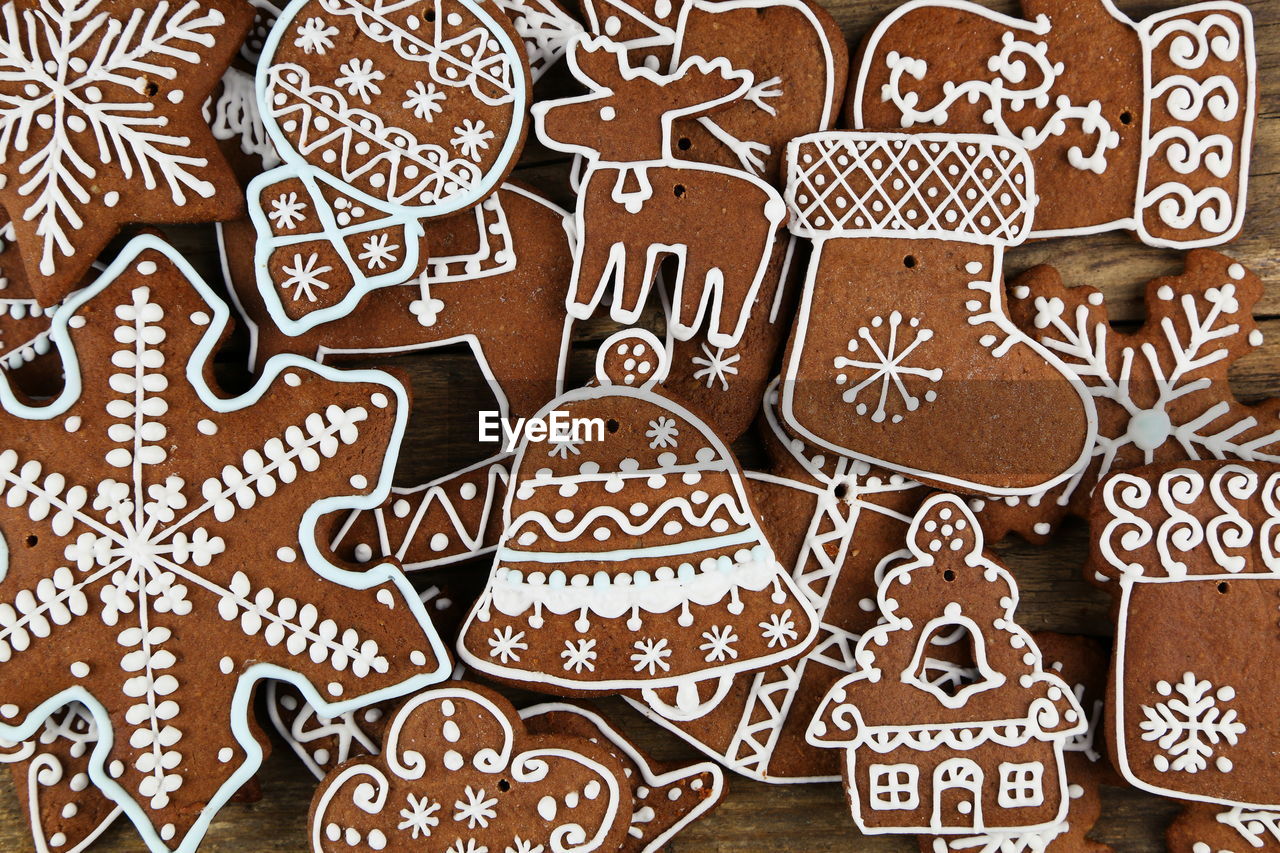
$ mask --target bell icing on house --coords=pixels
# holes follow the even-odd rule
[[[697,417],[655,388],[666,371],[662,345],[648,332],[631,330],[615,334],[598,355],[596,385],[562,395],[539,414],[552,433],[549,441],[536,441],[529,429],[520,449],[505,510],[505,529],[488,585],[466,621],[458,647],[463,662],[488,676],[533,685],[545,692],[575,695],[640,689],[657,712],[686,720],[706,713],[723,697],[733,674],[763,668],[801,654],[816,633],[817,622],[775,556],[750,505],[739,464],[721,440]]]
[[[860,637],[855,653],[857,668],[830,688],[806,734],[813,746],[844,750],[844,781],[854,820],[862,832],[949,835],[1027,833],[1045,830],[1062,821],[1069,806],[1063,756],[1067,742],[1087,730],[1087,719],[1072,691],[1058,675],[1046,668],[1033,638],[1016,623],[1017,589],[1011,575],[984,553],[983,532],[962,498],[941,493],[928,499],[916,514],[908,533],[909,557],[886,573],[877,590],[877,605],[883,621]]]

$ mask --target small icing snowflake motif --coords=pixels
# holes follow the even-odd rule
[[[875,316],[870,327],[858,328],[858,338],[849,339],[847,347],[850,354],[856,354],[865,347],[869,351],[866,358],[839,356],[834,359],[837,384],[844,385],[864,371],[868,375],[843,393],[844,402],[856,403],[855,411],[860,415],[868,415],[869,408],[866,402],[857,401],[863,390],[879,388],[878,402],[871,412],[871,420],[879,424],[888,419],[894,424],[904,420],[901,412],[889,413],[888,409],[896,392],[904,410],[911,413],[919,408],[921,401],[932,402],[936,397],[936,391],[926,390],[921,397],[913,394],[907,383],[919,381],[935,383],[943,377],[942,369],[917,367],[904,363],[920,345],[932,339],[934,331],[921,327],[918,317],[905,320],[900,312],[894,310],[887,319]]]
[[[299,27],[298,34],[293,43],[307,54],[315,53],[321,56],[334,47],[333,36],[338,34],[338,28],[331,26],[322,18],[315,16],[309,18]]]
[[[1234,746],[1247,728],[1239,720],[1235,710],[1225,706],[1236,697],[1234,689],[1228,686],[1215,689],[1209,681],[1197,679],[1195,675],[1189,672],[1175,685],[1163,680],[1157,683],[1156,692],[1167,699],[1152,706],[1142,705],[1145,718],[1140,724],[1143,741],[1155,741],[1164,754],[1153,757],[1153,766],[1160,772],[1176,771],[1194,773],[1207,769],[1208,759],[1214,756],[1215,748],[1222,744]],[[1230,759],[1220,755],[1213,761],[1216,769],[1226,774],[1234,768]]]
[[[340,76],[334,79],[334,83],[339,86],[344,87],[349,95],[360,98],[365,104],[371,104],[371,96],[380,94],[381,90],[376,81],[385,80],[385,74],[374,68],[373,60],[369,59],[362,60],[354,58],[339,66]]]
[[[699,646],[700,650],[706,652],[705,658],[706,662],[719,662],[737,658],[738,653],[733,645],[740,640],[731,625],[715,626],[710,630],[702,633],[702,638],[706,641]]]
[[[598,642],[593,639],[580,639],[575,641],[565,640],[565,647],[560,656],[565,660],[564,669],[579,673],[585,668],[589,671],[594,671],[595,667],[593,661],[598,657],[594,649]]]
[[[707,389],[711,389],[718,380],[722,391],[727,391],[729,387],[729,378],[738,374],[738,369],[735,365],[741,358],[741,354],[736,354],[726,357],[726,349],[718,347],[714,351],[704,342],[701,347],[705,357],[692,357],[692,363],[700,367],[693,375],[694,380],[705,380]]]
[[[670,666],[667,660],[672,654],[672,650],[668,646],[668,641],[664,638],[655,640],[646,638],[635,642],[633,646],[637,652],[629,657],[635,663],[634,670],[638,672],[647,670],[648,674],[652,676],[660,669],[665,672],[670,670]]]
[[[469,839],[465,840],[459,838],[449,847],[446,853],[489,853],[488,847],[477,843],[474,839]]]
[[[390,242],[390,235],[384,233],[371,235],[362,245],[363,250],[358,256],[368,268],[380,270],[385,269],[388,263],[396,263],[396,253],[400,246]]]
[[[510,625],[502,628],[494,628],[493,637],[488,639],[488,643],[491,648],[490,657],[496,657],[504,664],[520,660],[520,652],[527,649],[528,645],[523,642],[525,632],[516,632]]]
[[[651,440],[649,444],[650,449],[669,448],[677,447],[677,437],[679,433],[674,419],[666,416],[659,416],[656,420],[650,421],[646,436]]]
[[[293,230],[305,217],[305,212],[308,206],[304,201],[299,200],[296,192],[291,192],[287,194],[282,193],[279,197],[271,201],[271,211],[268,215],[275,227],[280,230]]]
[[[582,441],[576,440],[572,436],[553,439],[549,442],[552,446],[548,452],[548,456],[566,459],[571,455],[579,455],[581,452]]]
[[[398,826],[400,831],[409,830],[413,839],[417,839],[420,835],[424,837],[430,837],[433,829],[439,825],[439,818],[434,815],[441,809],[440,804],[431,802],[429,797],[425,795],[419,798],[413,794],[407,794],[407,807],[399,811],[402,820]]]
[[[315,290],[327,290],[329,285],[319,277],[333,269],[327,265],[319,266],[319,255],[311,252],[305,262],[299,254],[294,254],[292,267],[285,265],[283,271],[287,277],[280,287],[285,290],[292,289],[292,299],[296,301],[304,297],[311,302],[317,301]]]
[[[489,147],[489,140],[494,138],[494,131],[486,130],[484,120],[463,119],[461,126],[456,126],[452,129],[455,135],[449,142],[464,156],[479,163],[483,151]]]
[[[787,609],[781,614],[772,614],[768,620],[757,623],[762,630],[762,636],[768,640],[768,645],[771,649],[777,646],[786,647],[798,637],[791,610]]]
[[[402,104],[403,108],[410,109],[415,117],[432,123],[435,115],[443,111],[443,104],[446,99],[446,94],[438,90],[434,83],[424,83],[419,81],[410,89],[405,92],[405,100]]]
[[[523,840],[517,835],[513,840],[512,844],[505,848],[504,853],[544,853],[545,849],[543,845]]]
[[[486,793],[484,789],[475,790],[471,786],[467,786],[464,791],[465,801],[461,800],[455,801],[454,806],[456,810],[453,819],[457,822],[466,822],[469,829],[474,829],[478,826],[485,829],[491,820],[496,817],[496,811],[493,807],[498,803],[497,798],[486,798]]]
[[[222,172],[197,154],[211,137],[195,99],[181,88],[190,74],[218,73],[215,47],[234,26],[225,13],[196,1],[183,3],[110,4],[95,0],[43,0],[19,5],[7,4],[0,20],[0,76],[4,90],[0,103],[0,164],[12,194],[5,203],[14,220],[33,229],[23,251],[45,277],[57,277],[67,258],[98,253],[118,223],[139,215],[130,205],[146,200],[148,222],[169,221],[194,198],[214,199],[217,188],[213,179]]]

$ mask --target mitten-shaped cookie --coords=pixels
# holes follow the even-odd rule
[[[787,195],[794,233],[813,239],[814,246],[798,316],[785,360],[781,410],[787,428],[808,442],[925,480],[992,494],[1019,494],[1068,477],[1087,455],[1095,432],[1093,404],[1083,387],[1055,357],[1020,330],[1008,317],[1001,272],[1004,247],[1024,240],[1036,201],[1036,183],[1025,150],[991,136],[828,132],[798,138],[790,144]]]
[[[1034,161],[1042,193],[1032,237],[1129,229],[1151,245],[1194,247],[1227,243],[1239,232],[1243,218],[1257,95],[1251,14],[1243,5],[1209,1],[1134,22],[1107,0],[1022,0],[1025,19],[1004,16],[963,0],[918,0],[900,6],[867,37],[855,65],[847,112],[851,127],[874,129],[941,127],[951,131],[992,133],[1027,147]]]

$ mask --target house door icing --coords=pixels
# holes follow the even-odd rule
[[[933,775],[933,806],[930,826],[934,829],[949,827],[982,828],[981,793],[983,774],[982,768],[970,759],[953,758],[945,761],[936,768]]]

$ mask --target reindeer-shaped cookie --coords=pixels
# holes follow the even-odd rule
[[[538,103],[533,110],[539,136],[548,147],[585,156],[587,163],[575,213],[578,243],[573,281],[566,304],[571,316],[588,319],[613,283],[610,316],[619,323],[636,323],[664,256],[677,258],[669,325],[676,339],[687,340],[707,321],[707,338],[716,346],[733,347],[741,337],[766,268],[774,234],[787,217],[783,201],[773,188],[751,175],[724,167],[680,161],[671,154],[674,121],[705,115],[745,95],[753,81],[750,72],[732,70],[726,61],[691,57],[670,75],[628,66],[624,52],[607,40],[582,37],[569,49],[569,70],[590,90],[586,95]]]

